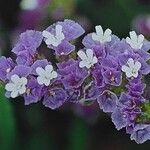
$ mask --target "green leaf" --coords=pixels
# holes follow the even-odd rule
[[[68,150],[87,150],[87,146],[88,146],[87,142],[88,138],[88,129],[86,124],[83,120],[79,119],[75,119],[72,123],[72,125],[70,129],[69,135],[68,139],[69,137],[69,146]]]
[[[0,149],[2,150],[13,149],[14,147],[16,137],[16,133],[15,122],[14,115],[11,104],[4,95],[4,89],[1,84],[0,87]]]

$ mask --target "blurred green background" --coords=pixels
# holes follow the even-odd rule
[[[24,106],[23,98],[18,98],[14,100],[9,100],[5,98],[2,84],[0,87],[0,150],[79,150],[150,150],[150,141],[147,142],[141,145],[137,145],[134,141],[130,141],[129,137],[124,130],[120,131],[116,130],[109,116],[105,114],[97,106],[87,106],[88,108],[77,106],[67,105],[59,109],[53,111],[41,105],[41,103]],[[51,24],[57,21],[66,18],[73,19],[80,23],[85,28],[87,32],[93,31],[95,25],[99,24],[106,28],[112,29],[113,33],[118,35],[122,38],[127,36],[129,31],[133,29],[138,30],[134,21],[138,16],[150,16],[150,0],[51,0],[46,2],[42,0],[39,7],[29,8],[25,8],[20,0],[0,0],[0,46],[1,54],[8,56],[10,55],[10,51],[14,44],[19,34],[27,29],[37,29],[41,30]],[[150,33],[147,29],[147,33],[146,37],[149,38]],[[30,17],[30,14],[35,15],[35,17]],[[32,0],[30,0],[31,4],[29,3],[30,7],[32,3]],[[145,23],[144,20],[142,26]],[[150,23],[149,28],[150,30]]]

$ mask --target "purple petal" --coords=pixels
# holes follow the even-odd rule
[[[118,100],[117,96],[112,92],[107,90],[105,91],[98,97],[97,101],[100,107],[100,109],[101,109],[105,112],[113,112],[116,108],[116,104]]]
[[[55,109],[59,107],[66,101],[66,96],[67,98],[66,92],[62,89],[54,89],[56,90],[52,90],[50,95],[46,95],[44,98],[43,105],[52,109]]]
[[[64,22],[59,22],[57,23],[63,26],[63,32],[65,36],[65,39],[69,41],[77,38],[83,34],[85,32],[83,28],[77,23],[71,20],[65,19]]]
[[[11,58],[7,58],[3,56],[0,58],[0,80],[5,81],[7,78],[7,74],[13,69],[15,65]]]
[[[16,74],[21,77],[27,77],[31,72],[31,68],[23,65],[19,65],[15,67],[11,72],[7,74],[7,78],[10,79],[12,75]]]
[[[122,129],[124,126],[125,128],[127,124],[127,120],[126,119],[123,115],[120,109],[115,109],[111,116],[112,120],[112,121],[116,127],[118,131],[119,130]]]
[[[150,140],[150,125],[143,124],[140,124],[136,125],[132,134],[131,135],[131,140],[135,140],[138,144],[141,144],[148,140]]]
[[[56,52],[56,55],[67,55],[73,51],[75,50],[75,46],[71,44],[67,41],[63,41],[62,43],[57,46],[59,47],[53,48]]]
[[[41,43],[43,38],[42,35],[42,33],[38,31],[31,30],[27,30],[27,31],[21,34],[20,37],[19,41],[16,46],[17,47],[13,48],[12,52],[15,52],[13,53],[18,54],[18,52],[26,50],[31,54],[34,54],[39,46],[40,46]]]

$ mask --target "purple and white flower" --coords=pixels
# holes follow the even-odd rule
[[[48,86],[49,86],[50,83],[53,78],[54,80],[57,76],[57,72],[53,70],[53,66],[52,65],[48,65],[44,68],[46,69],[44,69],[41,67],[36,68],[36,72],[38,76],[37,78],[37,82],[41,85],[45,84],[43,85]]]
[[[141,70],[141,63],[139,61],[135,61],[131,58],[129,58],[126,65],[123,65],[121,69],[124,73],[125,71],[126,76],[129,78],[133,77],[137,78],[139,74],[138,75],[140,68]]]
[[[144,40],[144,36],[142,34],[138,35],[134,32],[136,31],[132,31],[128,34],[130,34],[130,38],[128,37],[127,36],[126,41],[133,49],[137,50],[142,48]]]
[[[23,77],[20,78],[18,75],[15,74],[11,76],[11,81],[10,82],[6,84],[5,89],[9,92],[11,92],[11,94],[10,94],[12,98],[15,98],[20,95],[25,93],[26,92],[27,78]]]
[[[81,51],[83,50],[78,51],[78,53],[77,53],[81,60],[79,63],[79,67],[82,68],[86,67],[88,69],[92,67],[92,66],[98,62],[98,58],[97,60],[96,56],[94,56],[93,51],[91,49],[87,49],[86,52]]]
[[[131,140],[134,140],[138,143],[142,143],[150,139],[149,107],[150,105],[146,91],[148,88],[144,82],[150,72],[150,65],[149,63],[150,55],[148,51],[150,48],[150,42],[146,40],[142,34],[137,35],[134,31],[130,32],[130,37],[121,40],[117,36],[113,35],[111,30],[107,28],[105,32],[100,25],[95,27],[96,32],[90,33],[84,37],[82,42],[84,46],[81,50],[74,51],[76,47],[72,43],[80,36],[84,33],[84,29],[77,23],[71,20],[66,20],[53,24],[43,31],[28,30],[21,34],[18,42],[12,51],[16,56],[14,60],[2,56],[0,59],[0,81],[5,87],[7,97],[15,98],[19,96],[24,97],[25,105],[40,102],[46,107],[53,109],[59,108],[61,106],[65,103],[71,102],[80,105],[90,105],[94,103],[98,103],[100,108],[105,112],[110,114],[115,127],[119,130],[126,127],[126,132],[131,135]],[[41,50],[43,39],[47,46],[46,53]],[[49,53],[55,56],[56,61],[47,55]]]
[[[103,26],[99,25],[95,27],[96,33],[92,33],[92,38],[94,41],[98,41],[103,44],[103,43],[108,42],[112,41],[111,40],[111,36],[112,32],[110,29],[106,29],[106,31],[103,31],[102,27]]]

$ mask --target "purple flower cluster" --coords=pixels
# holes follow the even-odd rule
[[[62,22],[58,22],[50,26],[45,30],[41,32],[38,31],[28,30],[20,35],[20,38],[16,45],[12,50],[15,55],[14,59],[3,57],[0,58],[0,80],[5,86],[7,97],[15,98],[19,96],[24,97],[25,105],[27,105],[41,101],[43,105],[52,109],[56,109],[64,104],[70,102],[82,105],[91,105],[96,102],[103,111],[111,114],[112,121],[118,130],[126,128],[127,133],[131,135],[131,140],[134,140],[138,143],[142,143],[150,139],[150,104],[146,97],[145,86],[146,88],[145,78],[150,72],[150,66],[148,62],[150,55],[148,51],[150,48],[150,43],[145,39],[143,35],[137,35],[134,31],[130,32],[130,36],[125,39],[120,39],[115,35],[113,35],[111,30],[106,28],[105,32],[100,25],[95,27],[95,32],[87,34],[82,41],[83,46],[79,51],[75,45],[78,37],[84,34],[84,29],[77,23],[71,20],[65,20]],[[46,47],[46,53],[42,50],[45,45]]]

